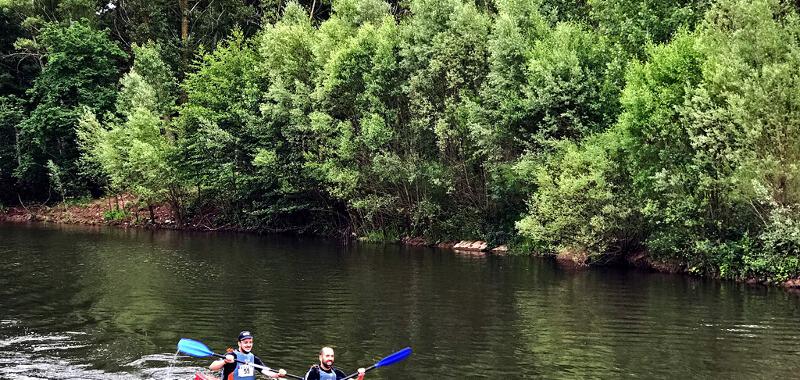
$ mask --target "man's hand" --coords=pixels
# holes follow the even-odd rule
[[[358,368],[358,375],[357,379],[360,380],[362,380],[364,378],[365,372],[365,368],[361,367],[363,368]]]
[[[225,356],[224,361],[229,364],[234,362],[235,361],[235,357],[233,355],[229,354]]]
[[[281,369],[276,372],[274,372],[270,369],[265,368],[262,371],[263,374],[271,378],[281,378],[285,377],[287,372],[283,369]]]

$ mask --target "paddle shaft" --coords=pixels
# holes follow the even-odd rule
[[[265,369],[277,373],[276,371],[269,367],[258,365],[259,364],[245,362],[234,358],[234,362],[235,361],[242,364],[248,364],[256,368],[263,370]],[[300,380],[303,380],[304,378],[299,376],[293,375],[288,373],[284,376]],[[213,353],[210,355],[220,358],[225,359],[225,355],[217,354],[218,353]]]
[[[369,367],[365,368],[365,372],[369,371],[375,368],[391,365],[408,357],[412,352],[410,346],[396,352],[382,359],[373,365]],[[340,380],[346,380],[351,379],[359,375],[360,373],[356,372]]]
[[[356,372],[354,373],[349,375],[342,379],[340,380],[346,380],[354,378],[358,376],[358,372]],[[377,367],[375,366],[377,365],[373,365],[366,368],[365,369],[365,373]]]

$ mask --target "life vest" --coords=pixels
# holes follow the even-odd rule
[[[317,371],[319,375],[319,380],[337,380],[337,376],[336,372],[332,367],[330,372],[325,372],[322,368],[318,367],[317,366]]]
[[[234,380],[256,380],[256,370],[252,364],[255,359],[255,355],[251,353],[246,354],[236,350],[232,352],[236,357],[236,367],[232,374]],[[240,363],[237,361],[245,362],[247,364]]]

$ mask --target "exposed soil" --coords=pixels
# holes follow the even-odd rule
[[[556,255],[556,262],[563,267],[569,269],[581,269],[590,267],[589,261],[589,257],[588,253],[584,251],[570,250],[563,250]]]
[[[182,226],[178,225],[169,206],[162,204],[153,206],[153,220],[151,217],[149,209],[141,204],[136,197],[129,195],[123,195],[116,197],[108,197],[94,200],[84,204],[29,205],[10,207],[0,212],[0,221],[13,222],[42,222],[91,225],[108,225],[154,228],[211,230],[220,228],[193,220],[189,221]],[[114,210],[118,210],[116,219],[110,214]]]
[[[684,264],[677,261],[659,261],[652,258],[644,251],[640,251],[627,255],[625,258],[625,262],[629,265],[637,268],[666,273],[686,273],[686,267]]]

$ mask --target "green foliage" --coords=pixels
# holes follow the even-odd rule
[[[445,236],[471,238],[481,235],[480,219],[465,220],[461,217],[473,218],[489,205],[483,177],[487,176],[478,156],[472,153],[479,147],[470,136],[469,119],[470,110],[488,74],[488,40],[492,20],[472,5],[458,1],[411,1],[411,11],[416,15],[401,28],[400,68],[408,73],[406,94],[408,102],[407,136],[415,136],[406,145],[426,168],[417,168],[424,173],[436,173],[425,182],[426,194],[420,209],[438,212],[424,217],[434,221],[425,233],[436,238]]]
[[[628,72],[627,85],[620,100],[627,111],[620,117],[620,128],[629,136],[628,145],[630,171],[633,175],[633,185],[642,201],[642,213],[659,226],[650,238],[649,247],[658,253],[663,252],[676,256],[689,252],[687,246],[699,237],[693,229],[703,211],[703,206],[695,203],[692,196],[698,185],[696,173],[691,174],[683,172],[683,168],[689,167],[692,155],[690,138],[680,121],[679,109],[687,95],[687,87],[696,86],[700,79],[701,53],[696,50],[694,36],[681,34],[667,46],[651,48],[651,58],[646,64],[634,64]]]
[[[692,29],[701,20],[704,13],[712,3],[712,0],[693,1],[689,0],[666,1],[650,0],[587,0],[589,7],[589,19],[596,25],[598,32],[608,37],[631,56],[640,58],[644,56],[646,46],[650,43],[666,43],[681,29]]]
[[[361,236],[357,239],[362,242],[373,243],[394,243],[399,242],[402,236],[402,232],[400,230],[392,229],[390,230],[380,229],[378,230],[371,230],[365,233],[364,236]]]
[[[30,85],[34,77],[40,72],[40,68],[38,58],[35,54],[27,54],[23,51],[17,51],[15,44],[19,38],[24,38],[29,35],[22,24],[22,20],[17,17],[11,9],[0,6],[0,30],[4,30],[0,35],[0,96],[13,95],[18,96],[22,96]]]
[[[400,74],[396,54],[398,47],[398,28],[389,16],[377,20],[378,25],[368,23],[355,30],[340,19],[338,13],[322,25],[319,31],[328,35],[317,48],[321,55],[330,52],[331,58],[323,67],[320,76],[320,83],[315,94],[317,101],[315,105],[320,111],[311,114],[311,127],[319,144],[317,149],[308,152],[305,167],[312,177],[326,184],[329,193],[347,204],[349,213],[354,219],[358,233],[387,228],[398,229],[407,222],[407,213],[411,199],[402,200],[387,190],[394,186],[405,187],[410,185],[408,180],[397,176],[397,166],[402,165],[403,158],[393,151],[392,146],[407,136],[400,135],[396,111],[393,106],[403,100],[398,90]],[[338,43],[333,41],[342,38]]]
[[[580,22],[589,20],[589,14],[592,9],[589,1],[584,0],[578,1],[541,0],[540,0],[538,5],[539,13],[554,26],[559,22],[571,21],[572,22]]]
[[[175,123],[178,127],[180,154],[183,159],[182,175],[186,177],[186,181],[199,187],[204,196],[230,201],[234,204],[249,196],[252,190],[247,185],[255,179],[252,162],[256,154],[260,131],[250,128],[258,111],[259,92],[252,69],[257,63],[256,53],[251,45],[245,42],[242,33],[235,33],[233,38],[217,47],[214,52],[204,54],[197,65],[199,70],[189,75],[183,85],[187,98]]]
[[[769,217],[770,224],[766,226],[758,238],[758,243],[754,249],[747,252],[743,255],[744,267],[742,276],[761,278],[768,276],[768,280],[776,282],[783,281],[796,276],[800,273],[800,221],[798,217],[798,206],[789,207],[774,207]]]
[[[521,129],[530,129],[527,125],[535,121],[526,111],[526,95],[523,89],[528,75],[528,62],[531,58],[533,45],[551,31],[531,2],[511,0],[498,3],[499,13],[494,23],[488,43],[488,57],[489,69],[486,80],[480,90],[480,104],[476,104],[472,110],[470,129],[479,146],[479,152],[493,161],[508,161],[517,158],[521,148],[517,142]]]
[[[478,104],[470,107],[471,135],[478,144],[477,152],[485,157],[489,174],[487,185],[493,204],[494,224],[501,223],[511,230],[516,219],[509,220],[507,214],[517,218],[524,210],[524,201],[534,189],[528,180],[509,168],[520,157],[530,154],[539,155],[550,150],[559,140],[568,139],[576,142],[593,133],[604,131],[612,125],[619,112],[618,98],[622,85],[623,62],[619,60],[618,54],[605,38],[586,29],[579,24],[561,23],[551,29],[535,10],[513,2],[500,4],[500,11],[491,40],[490,70],[486,84],[482,87]]]
[[[331,3],[335,18],[355,27],[357,27],[366,23],[378,24],[382,23],[382,19],[389,15],[389,4],[381,0],[336,0]]]
[[[12,95],[13,96],[0,96],[0,202],[4,202],[9,203],[13,201],[12,197],[14,186],[14,180],[13,173],[17,165],[18,154],[17,147],[18,128],[19,124],[24,118],[24,110],[22,100]]]
[[[260,158],[274,157],[270,164],[257,166],[259,178],[263,181],[264,195],[255,204],[251,214],[260,216],[261,229],[288,229],[332,233],[332,227],[337,224],[339,210],[325,193],[319,178],[306,165],[317,154],[320,141],[326,138],[325,123],[313,110],[315,83],[327,57],[320,47],[325,45],[328,38],[337,38],[312,28],[309,16],[298,3],[289,2],[280,21],[273,26],[268,26],[255,40],[257,52],[261,62],[257,65],[260,75],[257,80],[264,89],[258,105],[259,114],[253,124],[259,132],[259,145]],[[313,210],[327,210],[321,214]],[[280,207],[265,206],[273,203]],[[287,223],[295,225],[283,228]]]
[[[141,46],[136,44],[132,45],[132,48],[135,59],[131,70],[139,74],[146,83],[153,89],[155,99],[154,110],[160,115],[170,115],[176,102],[178,89],[174,74],[168,65],[167,66],[161,53],[164,49],[159,44],[149,41]],[[117,109],[122,110],[128,109],[133,105],[129,104],[117,103]]]
[[[285,183],[288,173],[279,174],[285,157],[276,153],[276,149],[285,149],[279,140],[279,132],[260,122],[260,106],[269,82],[263,73],[258,70],[260,58],[256,47],[237,31],[231,39],[219,45],[213,53],[204,54],[198,65],[198,71],[189,76],[183,85],[188,99],[181,109],[177,123],[179,127],[181,156],[189,159],[184,160],[182,172],[187,182],[195,184],[200,191],[198,205],[210,202],[221,206],[224,213],[221,217],[231,219],[243,224],[252,225],[260,224],[259,220],[241,219],[250,214],[269,221],[261,204],[274,204],[271,194],[284,184],[287,192],[291,192],[291,186]]]
[[[50,179],[51,188],[57,191],[60,196],[62,200],[65,200],[67,195],[62,179],[62,171],[52,160],[48,160],[46,165]]]
[[[114,207],[116,208],[108,210],[103,211],[103,219],[106,221],[122,221],[128,218],[129,214],[123,209]]]
[[[107,177],[111,190],[129,192],[138,196],[149,204],[166,200],[171,204],[178,223],[182,222],[180,206],[183,196],[183,188],[176,173],[176,165],[172,160],[175,150],[174,138],[162,116],[168,108],[168,102],[173,95],[165,91],[160,93],[149,83],[157,83],[158,76],[147,78],[138,72],[137,68],[150,75],[158,74],[157,70],[148,70],[148,68],[163,68],[154,46],[136,47],[137,52],[143,57],[142,62],[135,63],[133,69],[120,80],[121,88],[117,105],[120,118],[111,120],[104,124],[99,121],[91,110],[86,108],[80,120],[78,135],[80,146],[85,153],[84,159],[99,166]]]
[[[559,24],[549,35],[537,42],[532,51],[528,64],[527,82],[523,90],[526,95],[525,104],[528,118],[534,120],[528,139],[541,142],[552,139],[567,139],[578,140],[594,132],[599,132],[608,128],[618,115],[618,101],[622,79],[622,64],[617,58],[620,54],[613,50],[602,36],[571,24]],[[516,137],[524,141],[525,135]]]
[[[56,12],[66,19],[71,20],[79,20],[84,19],[88,20],[92,19],[96,11],[97,1],[93,0],[61,0],[56,7]]]
[[[722,1],[710,10],[703,24],[695,34],[682,34],[665,47],[652,49],[650,62],[632,68],[622,102],[626,109],[620,124],[630,135],[629,164],[650,232],[647,244],[654,254],[682,258],[698,271],[715,273],[727,277],[750,277],[767,272],[784,278],[798,274],[797,255],[790,249],[775,247],[794,244],[792,228],[798,216],[796,212],[798,183],[794,163],[798,158],[797,100],[789,94],[797,91],[797,82],[789,68],[798,66],[798,15],[771,1]]]
[[[128,0],[111,3],[105,2],[97,7],[97,17],[99,25],[112,29],[114,34],[124,46],[143,45],[151,41],[163,47],[162,58],[171,68],[189,69],[186,65],[202,47],[211,48],[230,37],[236,28],[250,36],[255,34],[261,26],[262,21],[274,21],[268,17],[275,12],[265,7],[272,5],[278,7],[274,2],[255,2],[232,0],[200,1],[186,1],[186,9],[181,8],[181,1],[165,0]],[[181,27],[184,13],[188,24],[186,41],[183,40]],[[185,72],[178,72],[180,78]]]
[[[110,109],[116,98],[115,84],[118,77],[118,68],[126,55],[111,41],[106,33],[97,31],[81,21],[65,26],[50,23],[41,33],[41,43],[47,53],[46,63],[40,76],[36,78],[33,87],[28,91],[35,106],[28,117],[20,124],[19,141],[20,158],[15,174],[23,186],[28,187],[33,194],[48,187],[46,163],[50,158],[63,171],[64,187],[70,194],[80,194],[86,192],[91,184],[81,173],[78,167],[79,154],[75,131],[80,108],[86,106],[102,113]]]
[[[559,142],[555,153],[541,160],[531,158],[523,160],[516,166],[522,177],[530,177],[537,189],[529,202],[530,207],[527,215],[516,224],[521,234],[526,241],[525,245],[544,253],[566,251],[585,252],[594,257],[622,252],[635,230],[635,208],[631,199],[626,196],[626,179],[619,167],[620,144],[621,138],[611,132],[590,137],[579,146],[569,141]]]

